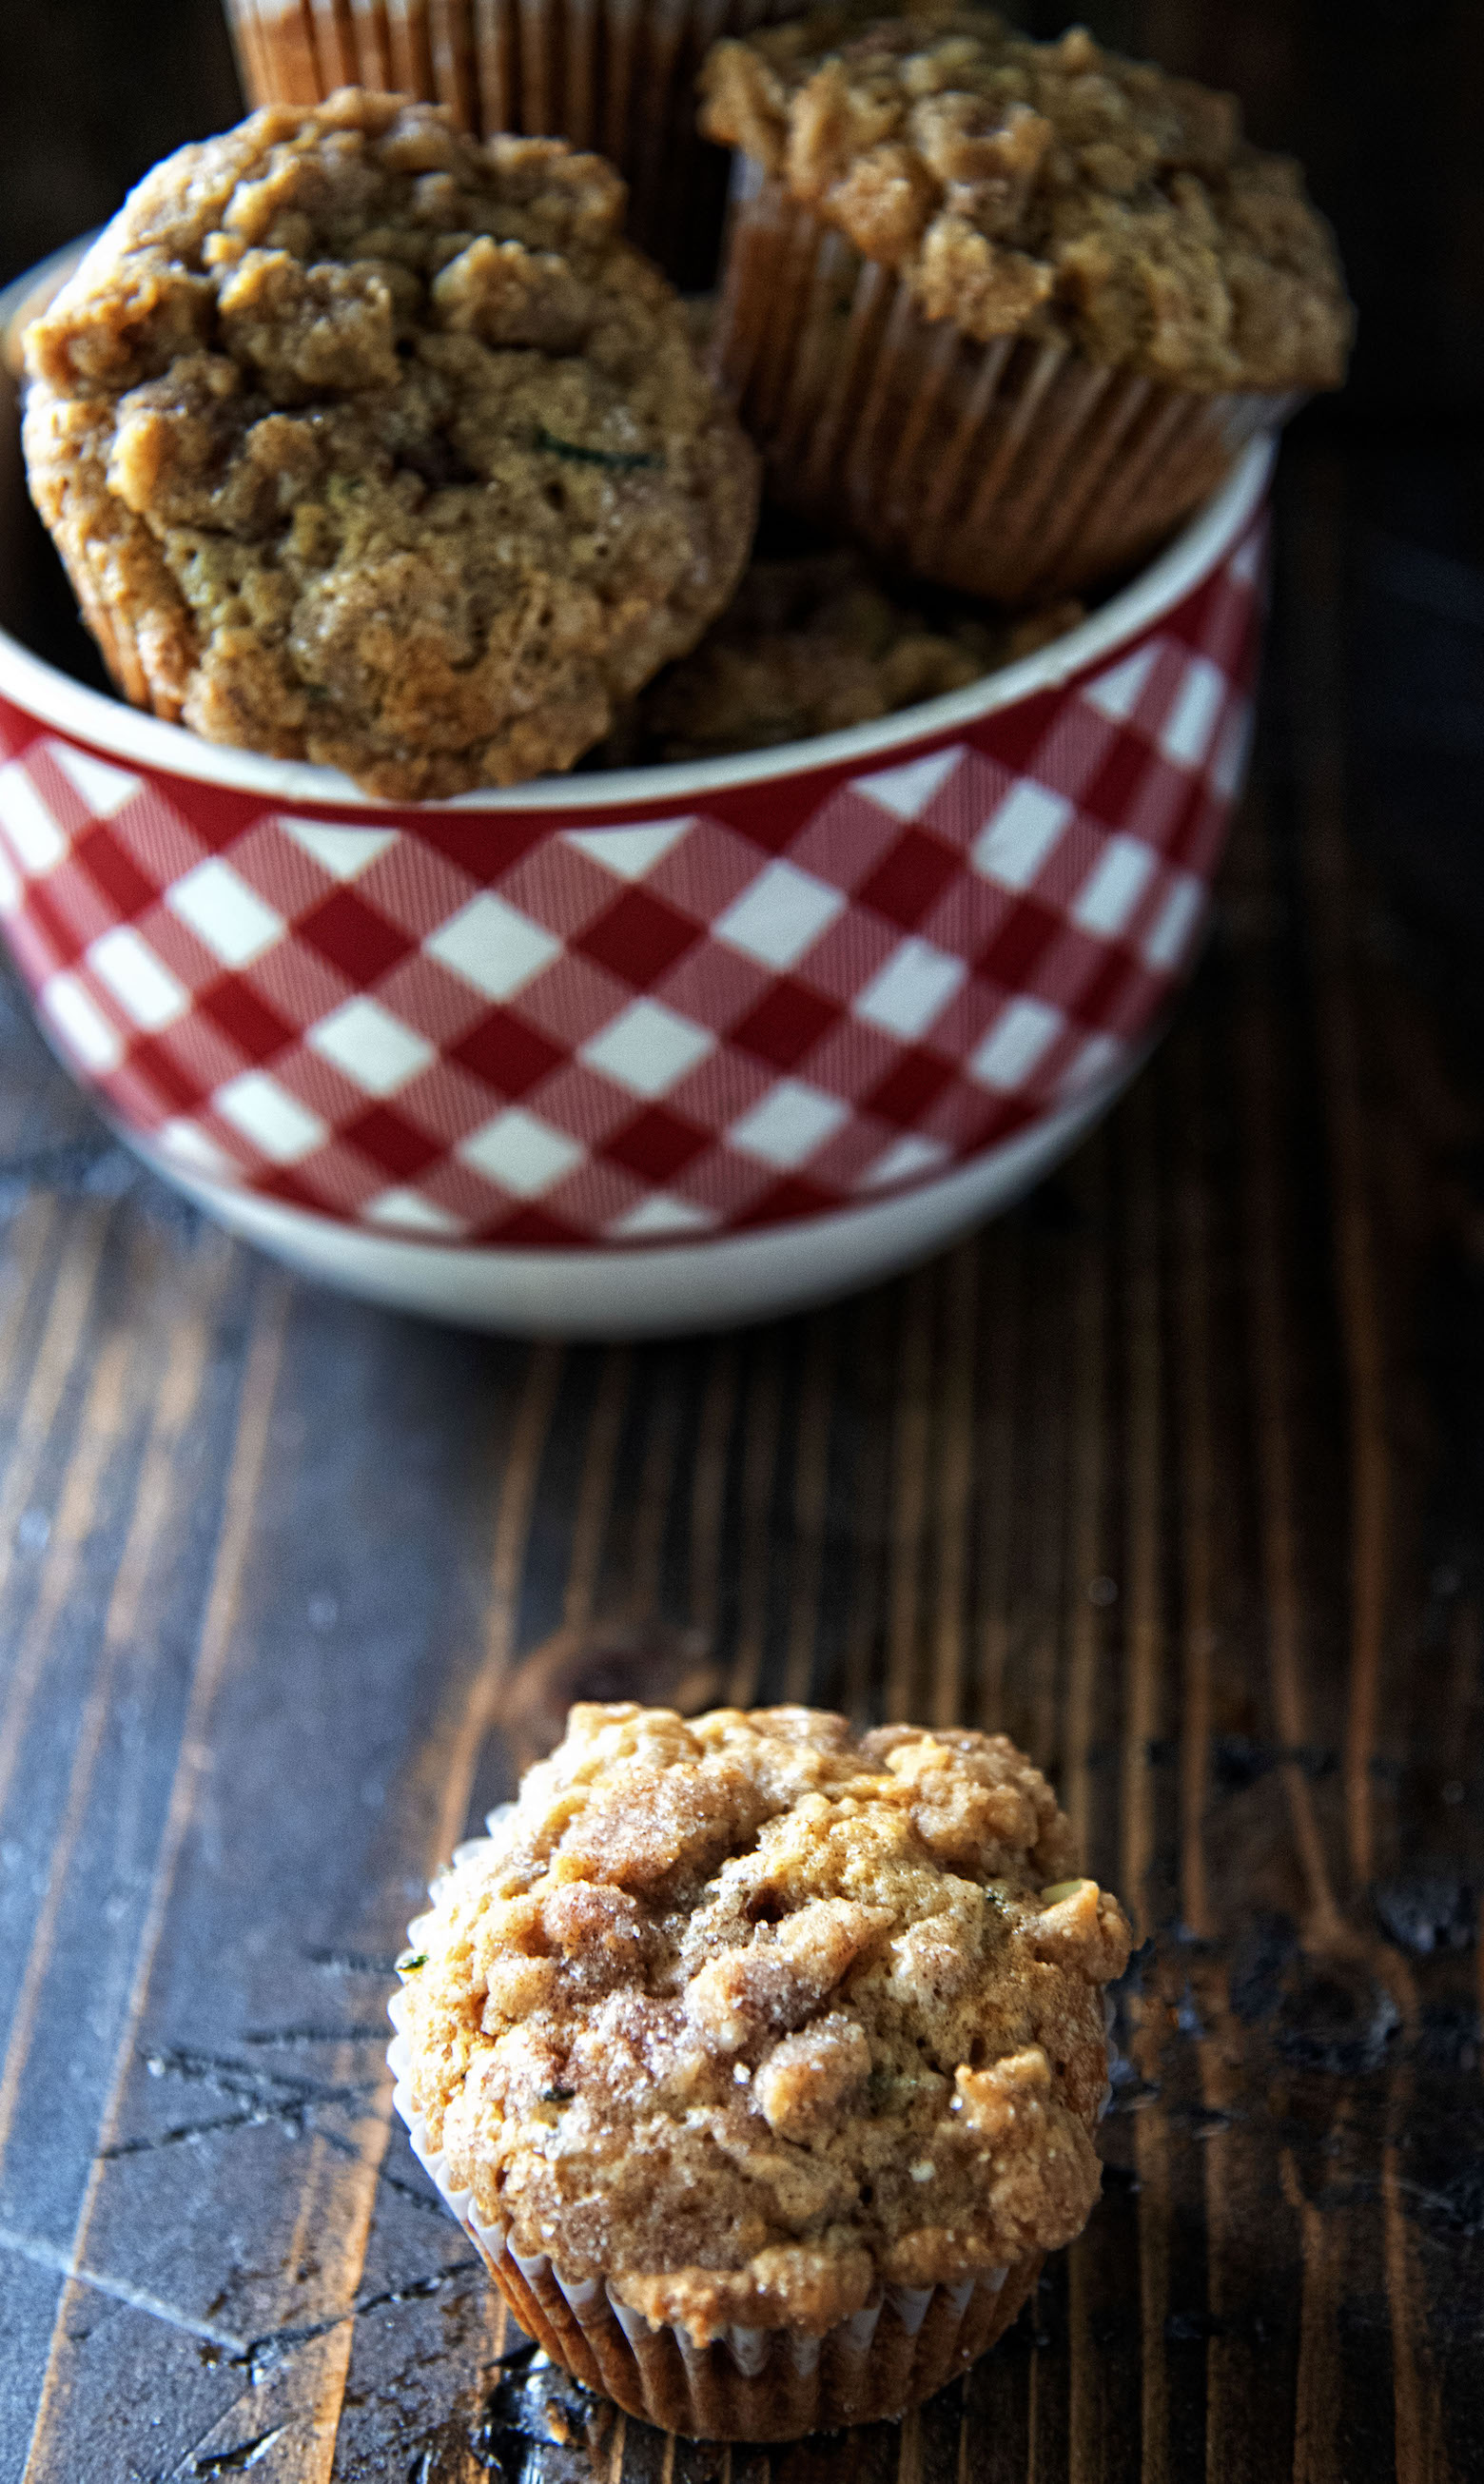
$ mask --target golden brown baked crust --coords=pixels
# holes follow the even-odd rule
[[[732,752],[777,746],[877,719],[958,688],[1038,649],[1082,621],[1084,607],[1069,601],[1007,624],[963,611],[928,618],[890,596],[856,554],[839,552],[792,559],[753,561],[731,606],[691,653],[649,686],[612,748],[598,754],[618,763],[694,761]]]
[[[1090,2136],[1107,2090],[1102,1985],[1127,1962],[1130,1932],[1116,1900],[1071,1874],[1068,1830],[1046,1782],[1003,1736],[888,1727],[857,1738],[844,1717],[796,1708],[681,1716],[623,1704],[574,1708],[565,1742],[525,1778],[519,1801],[487,1844],[464,1853],[416,1930],[402,2007],[413,2098],[456,2187],[525,2254],[546,2254],[566,2279],[605,2275],[621,2300],[703,2340],[734,2323],[821,2333],[864,2306],[881,2280],[919,2287],[958,2281],[1074,2237],[1095,2200],[1100,2174]]]
[[[347,89],[313,110],[268,109],[209,144],[185,148],[148,176],[28,338],[26,446],[34,494],[84,599],[136,645],[151,702],[211,739],[341,767],[376,795],[439,797],[571,765],[661,663],[691,646],[737,583],[755,520],[756,459],[698,364],[678,297],[654,268],[619,238],[624,189],[608,166],[553,141],[463,138],[438,109]]]
[[[1343,376],[1352,320],[1330,230],[1305,197],[1299,168],[1244,143],[1234,99],[1101,50],[1080,27],[1049,44],[1015,36],[988,12],[927,0],[912,14],[882,19],[845,6],[715,46],[703,73],[703,128],[744,151],[874,260],[903,273],[929,319],[949,318],[979,342],[1017,334],[1075,344],[1093,359],[1193,390],[1282,392],[1336,387]]]

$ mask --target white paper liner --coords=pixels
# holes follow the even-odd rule
[[[631,183],[630,230],[685,284],[707,285],[714,276],[726,175],[725,158],[697,134],[695,79],[706,51],[717,38],[802,13],[807,0],[227,0],[245,85],[252,102],[313,103],[343,83],[406,93],[451,106],[460,124],[484,135],[500,131],[557,136],[608,156]]]
[[[1012,338],[978,345],[945,321],[928,322],[902,278],[861,256],[845,236],[749,166],[735,176],[722,285],[711,347],[718,375],[766,458],[774,494],[818,524],[857,536],[889,559],[940,583],[1013,605],[1091,585],[1138,561],[1215,490],[1247,442],[1288,418],[1299,394],[1185,392],[1091,363],[1073,347]]]
[[[654,2325],[600,2278],[565,2278],[548,2255],[518,2252],[504,2228],[481,2220],[471,2189],[455,2185],[444,2151],[433,2147],[413,2095],[401,1989],[388,2003],[394,2034],[386,2058],[394,2079],[393,2101],[417,2156],[449,2210],[473,2244],[521,2327],[582,2383],[612,2397],[630,2413],[680,2434],[708,2439],[784,2440],[870,2420],[892,2419],[955,2378],[1009,2327],[1036,2282],[1041,2254],[949,2286],[883,2285],[869,2306],[819,2337],[788,2329],[732,2326],[709,2346],[699,2343],[681,2324]],[[447,1871],[490,1850],[494,1834],[458,1847]],[[428,1919],[424,1914],[408,1926],[409,1945],[418,1949]],[[515,1807],[505,1804],[488,1817],[493,1833]],[[431,1884],[435,1901],[447,1872]]]

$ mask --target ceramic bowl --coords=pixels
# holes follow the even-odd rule
[[[87,686],[27,645],[15,543],[25,521],[13,407],[0,409],[0,926],[52,1046],[134,1149],[218,1221],[310,1275],[401,1308],[486,1328],[579,1336],[657,1334],[746,1321],[810,1303],[901,1268],[1017,1198],[1105,1111],[1149,1044],[1197,944],[1246,753],[1272,443],[1254,443],[1216,498],[1162,554],[1070,634],[981,683],[878,722],[748,756],[542,781],[434,806],[379,804],[334,772],[211,745]]]

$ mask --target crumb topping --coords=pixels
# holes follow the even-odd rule
[[[1275,391],[1338,386],[1353,325],[1331,232],[1306,197],[1298,167],[1245,143],[1234,98],[1102,50],[1081,27],[1047,44],[1014,35],[991,13],[925,0],[911,14],[880,19],[843,6],[715,46],[704,68],[702,125],[710,136],[739,148],[874,260],[902,272],[928,319],[950,319],[979,342],[1019,335],[1078,345],[1089,357],[1190,389]]]
[[[1084,619],[1083,607],[1067,601],[1010,623],[995,623],[977,611],[948,609],[929,615],[904,605],[877,582],[858,555],[843,551],[793,559],[753,561],[731,606],[692,652],[651,684],[613,745],[597,755],[619,764],[693,761],[737,751],[772,747],[877,719],[960,688],[1031,653]]]
[[[344,768],[368,791],[393,797],[442,796],[570,765],[663,662],[691,646],[737,583],[756,515],[756,459],[700,366],[681,303],[660,273],[620,238],[624,185],[606,163],[551,140],[462,137],[438,109],[347,89],[312,110],[267,109],[207,145],[184,148],[146,179],[28,337],[27,455],[37,500],[68,563],[136,640],[155,704],[210,739]]]
[[[950,2283],[1072,2239],[1094,2202],[1100,2174],[1090,2136],[1107,2091],[1102,1986],[1125,1965],[1131,1934],[1116,1900],[1072,1871],[1067,1826],[1044,1779],[1004,1736],[891,1726],[857,1737],[842,1716],[796,1708],[681,1716],[616,1703],[574,1707],[562,1746],[532,1771],[492,1839],[465,1852],[418,1926],[400,2004],[415,2100],[452,2176],[523,2253],[548,2253],[565,2278],[606,2276],[619,2296],[656,2321],[680,2321],[701,2340],[735,2323],[823,2331],[865,2305],[879,2282]]]

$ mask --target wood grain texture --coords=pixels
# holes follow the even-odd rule
[[[1484,1091],[1468,995],[1455,1007],[1430,937],[1357,850],[1387,848],[1351,654],[1369,545],[1419,486],[1414,466],[1336,457],[1319,443],[1288,461],[1264,723],[1212,948],[1167,1040],[1116,1117],[1022,1209],[901,1282],[800,1321],[688,1345],[564,1350],[471,1339],[302,1288],[227,1243],[131,1167],[43,1055],[16,1001],[0,1027],[0,2476],[31,2484],[152,2484],[252,2470],[268,2484],[1090,2484],[1466,2482],[1484,2420],[1484,2097],[1480,2091],[1481,1729],[1484,1723]],[[904,2427],[769,2453],[681,2444],[585,2410],[534,2372],[391,2121],[382,2061],[391,1963],[430,1870],[498,1798],[571,1694],[669,1691],[787,1700],[1006,1726],[1054,1772],[1093,1869],[1124,1893],[1145,1943],[1120,1992],[1105,2200],[1004,2348]]]

